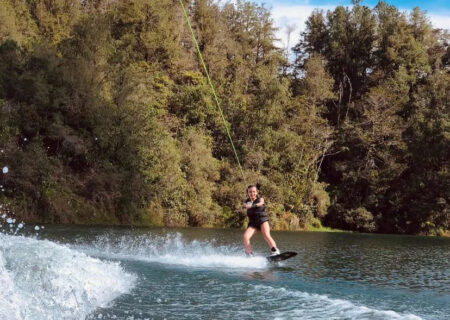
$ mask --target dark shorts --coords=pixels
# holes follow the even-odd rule
[[[260,230],[261,225],[265,222],[269,220],[267,216],[263,216],[254,219],[250,219],[247,228],[249,228],[250,227],[255,229]]]

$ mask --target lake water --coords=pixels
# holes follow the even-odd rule
[[[6,231],[0,234],[0,319],[8,320],[25,319],[36,320],[59,319],[321,319],[450,319],[450,239],[405,236],[307,232],[272,232],[281,250],[297,251],[300,255],[282,263],[274,264],[265,261],[268,249],[259,233],[252,239],[256,258],[245,258],[241,244],[242,230],[139,228],[96,228],[65,226],[48,226],[42,230],[22,230],[15,236]]]

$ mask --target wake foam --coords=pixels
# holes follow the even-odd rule
[[[347,300],[330,298],[325,295],[314,294],[282,288],[278,288],[262,285],[254,285],[252,290],[249,294],[258,296],[266,303],[275,305],[277,310],[290,310],[288,311],[274,311],[273,318],[278,320],[285,319],[343,319],[366,320],[420,320],[423,318],[410,314],[404,314],[388,310],[380,310],[374,309],[364,306],[359,306]]]
[[[0,319],[7,320],[78,319],[82,319],[99,307],[104,307],[118,296],[128,292],[133,288],[136,281],[136,277],[125,272],[119,264],[114,262],[105,262],[59,244],[49,241],[17,236],[0,234]]]
[[[265,257],[258,257],[248,258],[244,256],[242,247],[219,246],[213,241],[209,242],[196,240],[192,241],[188,241],[182,238],[181,234],[177,233],[164,236],[146,235],[113,237],[110,235],[99,236],[94,242],[86,245],[80,244],[76,246],[76,248],[93,255],[102,256],[109,258],[135,260],[173,265],[179,265],[197,268],[241,268],[262,269],[267,268],[268,263]]]

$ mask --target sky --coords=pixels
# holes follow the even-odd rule
[[[280,40],[280,47],[286,48],[288,43],[287,34],[287,27],[290,26],[295,29],[291,34],[289,44],[289,48],[298,42],[299,36],[305,27],[305,21],[314,9],[321,9],[325,12],[328,10],[333,10],[337,5],[351,6],[351,0],[253,0],[251,1],[260,4],[265,4],[265,7],[270,9],[276,25],[278,29],[277,36]],[[387,4],[396,6],[401,12],[408,12],[417,7],[426,12],[434,28],[450,29],[450,0],[434,0],[422,1],[416,0],[384,0]],[[364,0],[359,4],[368,6],[372,8],[377,4],[378,0]]]

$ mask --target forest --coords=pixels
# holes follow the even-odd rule
[[[12,210],[19,221],[44,223],[242,228],[246,225],[245,214],[241,207],[247,185],[257,183],[266,202],[272,228],[280,230],[319,229],[323,226],[361,232],[437,235],[449,235],[450,205],[450,52],[448,30],[434,29],[426,14],[418,8],[406,13],[381,1],[371,9],[358,0],[348,7],[340,6],[327,12],[316,10],[308,18],[305,30],[291,52],[277,46],[276,28],[269,8],[246,1],[183,0],[218,97],[238,155],[238,163],[204,73],[179,0],[0,0],[0,167],[4,169],[1,177],[0,210]]]

